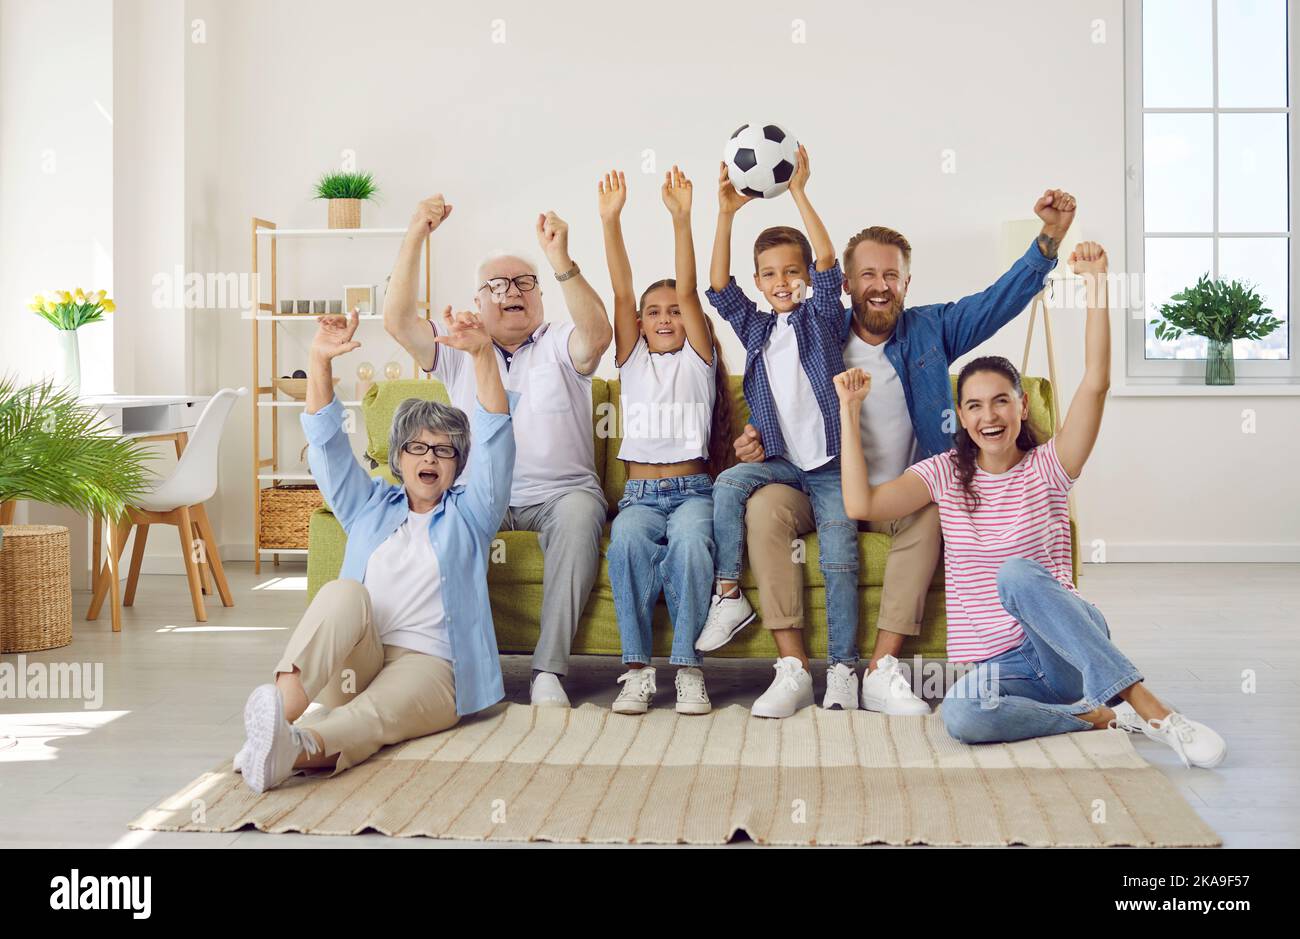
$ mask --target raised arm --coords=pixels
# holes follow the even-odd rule
[[[710,286],[715,293],[719,293],[725,289],[731,278],[731,240],[734,217],[737,211],[754,198],[739,193],[729,179],[725,161],[720,166],[718,185],[719,208],[710,268]]]
[[[453,314],[451,305],[443,310],[444,333],[435,337],[435,342],[467,353],[473,363],[478,401],[488,413],[505,414],[509,412],[507,397],[493,349],[491,340],[478,314],[467,312]]]
[[[863,402],[870,390],[871,376],[860,369],[852,368],[835,376],[834,383],[839,400],[842,439],[841,456],[842,491],[846,512],[850,518],[867,521],[887,521],[902,518],[920,509],[931,501],[929,491],[922,479],[913,473],[904,472],[898,477],[878,486],[870,485],[860,432],[860,415]]]
[[[939,312],[948,360],[952,361],[984,342],[1023,311],[1036,294],[1042,290],[1047,275],[1056,265],[1057,251],[1073,220],[1077,205],[1075,198],[1064,190],[1052,189],[1045,191],[1035,204],[1034,211],[1044,223],[1040,233],[1021,258],[991,286],[980,292],[941,306]]]
[[[815,270],[826,271],[834,266],[836,259],[835,247],[820,217],[811,204],[806,192],[806,185],[810,175],[809,159],[806,148],[801,145],[797,152],[797,164],[790,181],[789,191],[798,208],[815,255]],[[838,289],[834,294],[838,297]]]
[[[564,298],[575,326],[569,340],[569,354],[575,368],[581,375],[589,375],[595,371],[600,359],[613,339],[613,331],[604,305],[596,292],[578,270],[568,251],[568,224],[553,211],[538,215],[536,229],[539,245],[557,277],[564,277],[561,283]]]
[[[1098,242],[1080,242],[1069,259],[1072,271],[1084,278],[1087,288],[1087,307],[1085,334],[1085,364],[1084,375],[1073,397],[1065,420],[1056,438],[1056,451],[1062,467],[1071,478],[1078,478],[1094,446],[1099,432],[1109,386],[1110,352],[1109,314],[1107,280],[1108,262],[1104,248]]]
[[[598,184],[598,207],[602,225],[606,257],[614,298],[614,326],[615,364],[620,367],[631,352],[640,334],[637,318],[636,297],[631,267],[621,227],[621,213],[626,201],[626,184],[624,174],[611,169]]]
[[[348,317],[337,315],[321,317],[309,353],[306,405],[301,421],[308,444],[308,462],[324,500],[346,532],[379,482],[368,476],[356,460],[344,430],[346,413],[333,392],[332,359],[361,347],[353,338],[359,322],[357,313],[354,309]]]
[[[676,165],[667,174],[660,194],[673,220],[675,255],[675,280],[678,305],[688,342],[697,354],[706,362],[713,363],[713,345],[711,333],[698,293],[696,265],[691,224],[691,212],[693,192],[692,183]]]
[[[417,287],[421,256],[427,239],[451,213],[452,205],[445,202],[440,193],[418,203],[403,241],[385,294],[383,315],[385,330],[428,372],[435,367],[437,359],[437,347],[433,340],[434,332],[419,314],[417,306]]]

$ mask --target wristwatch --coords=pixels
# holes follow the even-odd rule
[[[562,274],[556,274],[556,280],[562,282],[572,278],[580,274],[580,268],[575,262],[573,266],[569,271]]]

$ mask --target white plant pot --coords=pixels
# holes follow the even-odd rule
[[[74,395],[80,395],[80,363],[78,334],[76,330],[57,330],[60,347],[60,358],[61,366],[56,376],[56,384],[67,388]]]

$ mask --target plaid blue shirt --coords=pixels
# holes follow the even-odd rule
[[[751,412],[751,421],[759,432],[767,459],[785,456],[786,445],[780,429],[776,403],[766,371],[763,352],[779,315],[787,316],[796,336],[800,362],[810,381],[824,423],[827,454],[834,459],[840,453],[840,426],[837,395],[834,388],[833,377],[845,370],[843,348],[849,334],[850,320],[840,302],[843,280],[839,262],[823,272],[810,268],[812,295],[788,314],[764,313],[738,286],[733,276],[722,291],[707,290],[706,297],[717,312],[730,323],[746,350],[747,358],[742,389]],[[811,415],[794,417],[794,420],[811,419]]]

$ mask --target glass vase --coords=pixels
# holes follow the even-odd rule
[[[1235,364],[1232,340],[1207,339],[1206,369],[1205,384],[1210,385],[1235,385]]]

